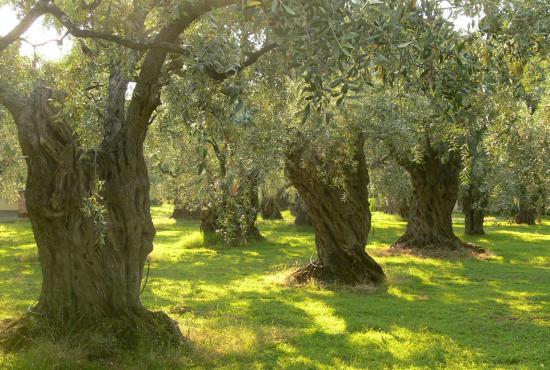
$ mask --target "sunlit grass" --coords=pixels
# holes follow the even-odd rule
[[[246,246],[229,248],[204,239],[196,221],[176,222],[169,218],[170,208],[166,206],[152,209],[157,231],[149,278],[143,299],[148,308],[166,311],[179,322],[182,331],[194,344],[187,350],[153,348],[139,353],[121,354],[112,360],[94,361],[87,357],[85,348],[76,349],[67,344],[40,342],[26,351],[13,354],[0,354],[0,368],[56,369],[123,368],[153,369],[194,367],[201,368],[253,369],[288,368],[296,369],[433,368],[467,369],[520,368],[531,369],[550,365],[550,220],[545,219],[543,225],[519,226],[488,219],[485,236],[464,238],[491,250],[495,255],[488,260],[468,259],[443,260],[439,259],[389,255],[384,251],[404,231],[405,223],[394,216],[375,213],[368,251],[383,265],[388,277],[387,286],[379,289],[328,287],[311,284],[301,287],[287,287],[282,282],[290,269],[315,257],[312,229],[294,227],[287,212],[283,221],[258,223],[266,240]],[[40,290],[40,270],[28,221],[0,224],[0,319],[20,315],[37,297]],[[463,218],[456,216],[454,229],[462,238]]]

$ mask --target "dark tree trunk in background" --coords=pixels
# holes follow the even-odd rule
[[[174,202],[174,208],[171,217],[176,220],[195,220],[200,219],[201,215],[201,211],[199,207],[195,207],[191,206],[180,200],[177,196]]]
[[[206,233],[219,232],[229,244],[240,244],[253,240],[262,238],[259,230],[256,225],[257,216],[260,209],[258,190],[258,171],[251,171],[250,173],[241,175],[236,184],[225,184],[222,189],[222,200],[219,205],[201,209],[201,232]]]
[[[453,250],[468,246],[455,236],[452,225],[452,212],[458,197],[460,162],[456,158],[451,158],[444,164],[435,153],[429,152],[424,157],[422,163],[409,163],[404,167],[409,173],[413,190],[409,215],[406,232],[393,246],[417,249],[439,249],[443,248]]]
[[[287,189],[292,185],[287,184],[278,190],[274,196],[264,195],[260,205],[262,218],[266,219],[277,220],[283,219],[281,211],[288,208],[289,203]]]
[[[172,214],[171,217],[172,218],[176,220],[195,220],[200,219],[200,215],[201,213],[199,209],[192,209],[185,206],[175,206]]]
[[[520,201],[518,213],[514,216],[514,222],[518,224],[523,224],[534,225],[536,217],[536,209],[526,202]]]
[[[479,183],[473,180],[467,189],[465,189],[462,200],[463,212],[465,216],[465,233],[468,235],[481,235],[485,234],[484,229],[484,224],[485,208],[487,205],[487,197],[483,194],[479,188]]]
[[[264,196],[261,202],[261,214],[263,219],[268,220],[279,220],[283,218],[280,209],[279,209],[276,197],[272,196]]]
[[[244,217],[244,223],[235,219],[235,226],[238,230],[237,235],[237,242],[241,243],[262,238],[261,234],[256,225],[257,216],[260,211],[259,192],[259,175],[258,171],[254,170],[241,176],[241,179],[235,193],[230,195],[235,197],[236,202],[232,203],[236,208],[240,208],[239,210],[235,209],[236,214],[239,214],[239,218]]]
[[[485,235],[484,226],[484,210],[475,208],[472,205],[467,199],[464,199],[463,208],[464,206],[465,224],[465,233],[468,235]]]
[[[200,212],[200,228],[203,233],[215,233],[218,229],[218,214],[214,208],[210,207],[211,208],[203,208]]]
[[[301,196],[298,194],[295,198],[295,202],[291,206],[291,211],[295,218],[294,224],[298,226],[311,226],[313,225],[309,210],[308,210],[307,206]]]
[[[410,197],[403,197],[400,201],[399,206],[398,213],[400,217],[404,220],[408,220],[408,219],[410,212],[410,206],[411,202]]]
[[[366,253],[365,248],[371,224],[371,216],[368,199],[368,188],[369,178],[363,149],[364,139],[361,134],[355,146],[354,166],[332,158],[327,160],[321,159],[314,153],[305,153],[312,148],[295,149],[287,155],[286,166],[287,174],[293,185],[298,191],[309,209],[315,232],[315,237],[318,259],[294,272],[290,278],[297,282],[304,282],[310,279],[328,282],[338,282],[347,284],[378,283],[385,279],[381,266]],[[324,168],[331,168],[343,174],[345,190],[328,183],[326,178],[322,178],[317,169],[322,162]]]

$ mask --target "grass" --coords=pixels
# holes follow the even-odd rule
[[[312,229],[294,227],[288,214],[284,221],[259,222],[265,241],[240,248],[231,248],[209,245],[202,238],[196,222],[177,223],[169,218],[170,210],[164,206],[153,209],[158,232],[151,260],[150,278],[143,299],[148,308],[165,311],[178,321],[183,332],[192,339],[191,349],[159,348],[138,348],[133,351],[119,353],[110,360],[94,360],[87,348],[41,339],[27,350],[15,353],[0,353],[0,369],[162,369],[167,368],[284,369],[446,368],[453,369],[510,368],[529,369],[550,367],[550,219],[538,226],[513,226],[487,221],[486,236],[466,239],[491,250],[494,255],[486,260],[470,259],[443,260],[405,255],[394,257],[384,251],[403,232],[405,224],[393,216],[376,213],[368,250],[382,265],[388,276],[388,288],[381,289],[308,286],[286,287],[281,283],[291,267],[310,260],[315,252]],[[40,271],[29,223],[24,221],[0,223],[0,319],[21,315],[38,296],[40,288]],[[458,215],[455,219],[456,232],[462,237],[463,221]]]

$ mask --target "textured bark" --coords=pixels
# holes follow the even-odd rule
[[[291,206],[291,211],[295,218],[294,224],[298,226],[311,226],[313,225],[309,210],[308,210],[307,206],[301,196],[298,194],[295,199],[295,202]]]
[[[39,252],[43,276],[40,299],[34,310],[52,321],[90,323],[103,318],[121,318],[130,323],[155,322],[160,316],[167,327],[174,325],[167,317],[147,311],[140,302],[141,283],[145,261],[153,247],[152,243],[155,233],[149,209],[149,187],[147,169],[141,150],[122,141],[107,145],[98,152],[81,152],[69,126],[55,119],[56,113],[49,102],[56,99],[55,92],[46,88],[38,88],[30,96],[25,113],[18,120],[19,139],[28,164],[28,173],[26,189],[27,206]],[[104,183],[99,201],[104,210],[105,226],[85,213],[83,199],[90,198],[97,190],[97,180]]]
[[[287,155],[286,170],[289,178],[302,197],[310,212],[315,232],[315,241],[318,259],[294,272],[289,279],[300,283],[311,279],[328,282],[338,282],[347,284],[376,283],[384,281],[384,274],[381,267],[366,253],[365,248],[371,224],[371,216],[368,199],[368,187],[369,180],[363,148],[364,139],[361,134],[356,143],[356,152],[353,165],[344,164],[333,158],[327,160],[318,158],[313,148],[305,148],[295,149]],[[319,175],[318,168],[321,163],[326,168],[338,169],[344,178],[345,189],[332,185]]]
[[[464,204],[465,226],[465,233],[468,235],[485,235],[484,226],[484,219],[485,213],[483,209],[476,209],[472,207],[471,203],[466,203],[466,199]]]
[[[398,213],[403,220],[408,220],[408,219],[410,212],[410,203],[411,205],[410,197],[403,197],[400,202],[398,210]]]
[[[444,163],[435,153],[428,152],[424,157],[422,163],[410,163],[404,168],[409,172],[413,191],[406,233],[392,246],[419,249],[439,249],[444,248],[454,250],[468,246],[455,236],[452,225],[452,212],[458,197],[459,172],[460,168],[458,160],[453,158]]]
[[[485,234],[483,226],[484,224],[485,208],[487,204],[487,197],[480,191],[478,182],[472,182],[469,187],[465,191],[462,199],[463,211],[465,218],[465,233],[468,235],[481,235]]]
[[[271,196],[267,196],[262,199],[260,207],[262,218],[266,220],[279,220],[283,218],[280,210],[278,205],[276,197]]]

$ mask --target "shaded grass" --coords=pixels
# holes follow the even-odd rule
[[[139,347],[135,351],[120,353],[109,360],[91,360],[87,349],[43,339],[26,351],[13,354],[0,354],[0,368],[51,369],[103,368],[132,369],[192,368],[262,369],[279,368],[302,369],[335,368],[352,369],[375,368],[539,368],[550,365],[550,220],[539,226],[511,226],[488,221],[485,236],[464,238],[492,251],[494,255],[487,260],[469,259],[444,260],[406,255],[391,256],[384,251],[403,232],[405,224],[393,216],[376,213],[368,249],[382,265],[388,276],[388,285],[378,290],[309,285],[302,287],[285,287],[282,283],[290,268],[314,258],[314,241],[311,229],[294,227],[287,213],[282,221],[260,222],[259,226],[266,240],[243,247],[229,248],[205,242],[196,222],[173,222],[168,207],[156,207],[153,212],[158,231],[152,256],[150,277],[143,299],[148,308],[166,310],[179,322],[182,330],[194,343],[190,350]],[[40,271],[28,222],[0,223],[0,319],[19,315],[34,301],[40,290]],[[454,220],[457,233],[462,237],[463,219],[458,216]]]

